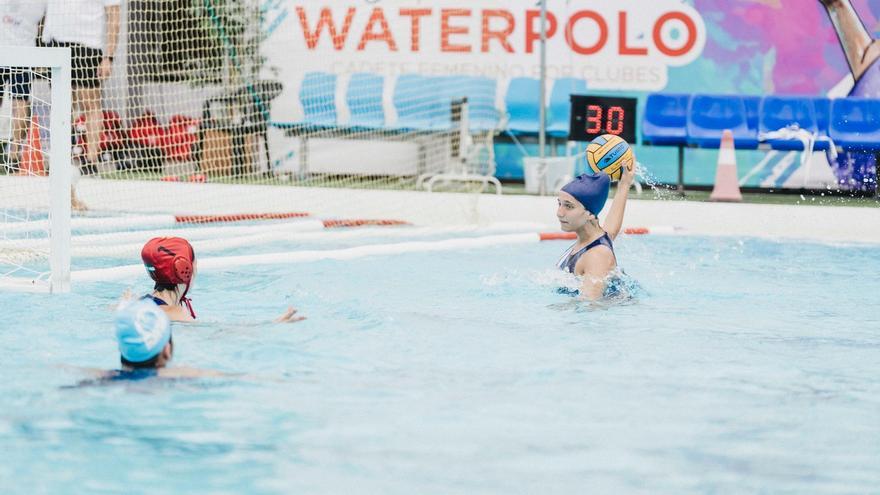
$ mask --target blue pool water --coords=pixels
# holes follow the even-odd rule
[[[875,246],[838,246],[749,239],[647,236],[622,238],[617,247],[621,264],[646,290],[636,301],[616,307],[588,307],[556,293],[557,274],[551,267],[567,244],[557,242],[486,249],[240,269],[201,274],[192,293],[202,324],[174,327],[175,364],[249,375],[245,377],[180,381],[150,380],[104,386],[68,387],[90,377],[82,368],[115,369],[117,362],[110,306],[129,283],[89,284],[63,296],[0,293],[3,380],[0,384],[0,492],[7,494],[62,493],[255,493],[866,493],[880,487],[880,307],[877,296],[880,250]],[[292,326],[265,323],[292,303],[309,318]],[[147,290],[145,274],[136,290]]]

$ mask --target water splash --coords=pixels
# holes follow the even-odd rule
[[[677,186],[662,183],[659,178],[648,171],[640,162],[636,162],[636,177],[642,180],[640,182],[651,189],[653,195],[653,199],[658,200],[680,200],[682,196],[678,193]]]

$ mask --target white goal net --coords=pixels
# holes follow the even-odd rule
[[[200,222],[236,221],[260,218],[320,221],[324,226],[458,223],[472,220],[477,193],[501,191],[494,174],[493,138],[502,124],[497,80],[486,77],[383,72],[343,66],[332,71],[312,69],[305,62],[314,53],[289,51],[282,38],[269,36],[278,26],[278,16],[267,16],[267,2],[260,0],[131,0],[118,3],[98,1],[89,24],[70,2],[49,2],[33,38],[18,40],[16,48],[0,50],[0,70],[11,76],[27,72],[33,81],[27,95],[14,95],[12,77],[7,77],[0,123],[4,167],[0,168],[4,225],[0,240],[0,279],[11,285],[52,286],[56,266],[71,266],[63,257],[87,257],[138,243],[152,235]],[[327,25],[322,8],[300,7],[307,43],[335,44],[334,26]],[[52,68],[54,53],[69,49],[72,56],[70,110],[60,105]],[[57,259],[52,235],[66,224],[74,233]],[[50,190],[49,181],[62,169],[73,178],[73,197],[63,185]],[[454,203],[425,199],[428,190],[462,193]],[[123,235],[97,244],[92,236],[109,233]],[[282,72],[272,62],[282,57],[286,63]],[[382,27],[365,17],[358,23]],[[416,195],[424,206],[412,207]],[[124,232],[139,232],[136,240]],[[363,8],[356,16],[370,15]],[[70,223],[56,222],[63,215]]]

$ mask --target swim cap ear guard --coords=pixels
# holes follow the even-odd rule
[[[193,262],[195,257],[193,249],[189,242],[179,237],[163,237],[152,239],[146,243],[142,250],[141,256],[150,277],[159,284],[185,284],[186,286],[180,301],[186,305],[192,317],[196,317],[190,301],[186,296],[190,287],[194,272]]]
[[[192,278],[193,272],[193,266],[191,261],[181,256],[175,256],[172,263],[174,274],[181,282],[178,282],[189,284]]]

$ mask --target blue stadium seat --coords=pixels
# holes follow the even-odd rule
[[[643,142],[648,145],[673,146],[681,146],[687,144],[687,114],[690,95],[684,94],[670,94],[654,93],[647,96],[642,124],[642,134]]]
[[[532,78],[519,77],[511,79],[506,93],[505,102],[508,115],[508,131],[515,135],[537,135],[539,130],[540,109],[539,105],[540,93],[540,80]]]
[[[305,74],[299,92],[299,97],[304,113],[303,123],[310,126],[325,127],[333,127],[337,125],[337,115],[335,102],[336,84],[336,75],[322,72],[310,72]]]
[[[450,100],[468,97],[468,107],[469,129],[472,132],[483,132],[497,129],[499,121],[499,115],[495,105],[497,82],[496,80],[483,77],[467,76],[448,76],[444,81],[446,95]]]
[[[758,96],[742,96],[746,112],[746,121],[749,129],[757,132],[759,125],[759,110],[762,98]]]
[[[852,98],[833,99],[831,107],[830,136],[836,145],[848,150],[859,150],[870,151],[880,150],[880,100],[874,99]]]
[[[586,83],[583,79],[567,78],[563,78],[555,81],[551,93],[548,112],[547,123],[547,135],[556,138],[567,138],[569,134],[570,120],[570,94],[586,93]]]
[[[694,95],[691,99],[689,104],[687,124],[688,144],[699,147],[714,148],[719,147],[722,135],[724,130],[732,130],[735,146],[739,148],[758,148],[757,129],[749,129],[744,101],[740,96],[700,95]]]
[[[398,77],[393,94],[393,101],[398,117],[396,128],[403,131],[437,131],[451,129],[452,125],[451,119],[450,102],[447,94],[444,78],[440,77],[429,77],[413,74],[405,74]]]
[[[817,129],[819,133],[827,136],[829,132],[830,118],[831,100],[827,98],[813,98],[814,113],[816,118]]]
[[[347,90],[346,99],[350,114],[350,125],[355,128],[364,129],[379,129],[385,126],[383,103],[383,77],[379,75],[366,73],[355,73],[351,77]]]
[[[762,101],[760,109],[760,119],[759,132],[764,133],[781,130],[795,124],[800,128],[810,133],[818,133],[813,101],[811,98],[794,96],[767,96]],[[803,150],[803,143],[797,139],[771,139],[766,141],[773,149],[782,150]],[[814,149],[828,149],[828,141],[815,141]]]

